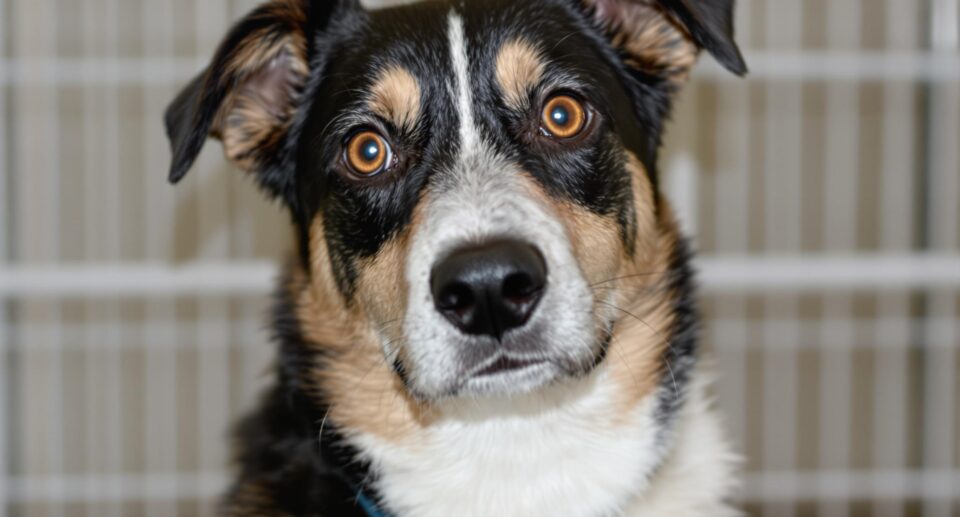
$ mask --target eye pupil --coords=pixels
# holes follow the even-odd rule
[[[384,169],[389,167],[391,152],[389,145],[383,137],[372,131],[366,131],[353,136],[346,145],[344,160],[351,172],[357,175],[368,177],[381,173]]]
[[[362,157],[369,162],[375,162],[381,153],[379,144],[373,140],[368,140],[363,147]]]
[[[542,128],[546,135],[558,139],[571,139],[581,134],[588,124],[588,114],[583,104],[575,98],[567,95],[557,95],[548,100],[544,108],[542,118]]]
[[[570,113],[566,108],[561,106],[556,106],[551,115],[552,120],[557,124],[561,126],[565,126],[569,124],[570,120]]]

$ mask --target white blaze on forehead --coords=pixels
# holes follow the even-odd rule
[[[479,135],[474,122],[468,51],[463,18],[456,11],[451,11],[448,18],[448,35],[455,82],[451,89],[457,103],[460,126],[460,135],[461,153],[468,153],[479,145]]]

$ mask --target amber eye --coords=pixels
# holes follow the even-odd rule
[[[362,176],[372,176],[381,173],[389,164],[391,157],[391,149],[383,137],[372,131],[363,131],[353,136],[348,142],[345,153],[345,160],[349,168],[356,174]]]
[[[576,99],[567,95],[558,95],[551,98],[546,104],[542,113],[542,128],[550,136],[560,139],[568,139],[578,136],[585,128],[587,121],[587,112],[582,103]]]

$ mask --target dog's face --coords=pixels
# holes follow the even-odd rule
[[[672,96],[705,46],[733,71],[744,71],[729,25],[732,0],[564,0],[431,2],[369,13],[350,1],[273,0],[239,24],[224,43],[210,68],[177,99],[167,118],[175,150],[174,180],[185,175],[208,133],[223,140],[228,158],[256,175],[266,189],[286,202],[300,231],[302,260],[325,307],[338,306],[336,314],[316,314],[350,330],[341,335],[369,337],[412,395],[425,399],[527,392],[568,377],[583,375],[603,361],[624,294],[609,284],[619,278],[644,272],[661,231],[655,164],[662,122]]]

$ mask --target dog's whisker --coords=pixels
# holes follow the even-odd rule
[[[595,287],[615,282],[640,278],[645,278],[669,274],[673,272],[672,270],[663,270],[665,271],[660,271],[639,273],[621,276],[612,278],[591,284],[590,287]]]
[[[602,301],[598,301],[599,304],[607,306],[624,314],[632,318],[645,326],[663,340],[664,343],[668,342],[669,338],[660,330],[654,327],[647,322],[645,320],[634,313],[628,310],[611,303]]]
[[[328,405],[321,420],[319,429],[318,438],[318,445],[317,443],[318,448],[322,446],[323,439],[325,427],[328,418],[332,410],[332,405]]]
[[[634,319],[645,326],[660,338],[660,343],[669,347],[669,337],[665,335],[662,331],[655,328],[643,319],[631,312],[615,305],[602,302],[598,302],[621,312]],[[675,396],[679,397],[680,395],[679,385],[678,384],[668,357],[665,352],[663,355],[663,360],[671,376]]]
[[[621,347],[616,345],[621,341],[612,333],[608,331],[608,335],[612,342],[612,347],[620,360],[627,369],[633,382],[635,387],[640,388],[641,384],[640,380],[636,375],[630,363],[623,354],[620,349]]]
[[[675,376],[668,356],[664,353],[663,360],[666,365],[671,378],[674,390],[674,395],[679,398],[681,394],[680,395],[680,390]]]
[[[627,294],[639,294],[651,292],[656,292],[661,289],[657,285],[646,286],[631,286],[607,285],[605,286],[599,286],[590,288],[592,292],[599,294],[614,292],[621,292]]]

